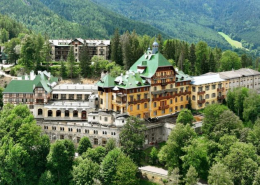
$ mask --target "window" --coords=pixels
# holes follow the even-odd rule
[[[89,134],[89,130],[87,129],[85,129],[85,133],[88,134]]]
[[[111,132],[111,135],[116,135],[116,132]]]
[[[34,109],[34,105],[29,105],[29,109]]]
[[[161,114],[165,114],[165,110],[163,110],[162,109]]]
[[[169,112],[173,112],[173,109],[171,108],[170,107]]]
[[[66,98],[66,94],[61,94],[61,100],[65,100]]]
[[[77,128],[77,133],[81,133],[81,129]]]
[[[133,111],[133,105],[130,106],[130,111]]]
[[[158,90],[157,89],[156,85],[154,88],[154,91]]]
[[[176,96],[175,101],[176,103],[178,100]]]
[[[189,100],[189,96],[186,96],[186,100],[188,101]]]
[[[209,99],[209,94],[206,94],[206,97],[204,98]]]
[[[181,96],[181,101],[183,101],[183,96]]]
[[[58,110],[56,112],[56,117],[61,117],[61,112],[62,111]]]
[[[137,91],[138,92],[142,91],[138,88]]]
[[[64,139],[64,135],[60,135],[60,139]]]
[[[38,115],[42,115],[43,111],[42,113],[42,109],[38,109]]]
[[[82,100],[82,94],[77,94],[77,100]]]
[[[73,117],[78,117],[78,112],[79,111],[75,110],[73,112]]]
[[[81,142],[80,141],[80,137],[77,137],[77,143]]]
[[[148,94],[144,94],[144,99],[148,99]]]
[[[144,108],[147,108],[147,103],[145,103],[144,106]]]
[[[216,85],[212,85],[212,89],[213,91],[216,87]]]
[[[140,104],[137,104],[137,110],[140,110]]]
[[[94,138],[94,145],[98,145],[98,139],[96,138]]]
[[[100,104],[103,104],[103,99],[101,98],[100,100]]]
[[[70,100],[74,100],[74,94],[69,94],[69,98]]]
[[[153,113],[155,117],[157,115],[157,111],[155,111]]]
[[[64,127],[60,127],[60,131],[64,131]]]
[[[182,110],[184,107],[182,104],[180,108]]]
[[[154,103],[154,107],[157,107],[157,103],[155,101]]]
[[[212,93],[212,98],[216,97],[216,94],[214,93]]]
[[[141,95],[139,93],[137,96],[137,100],[139,101],[141,99]]]
[[[205,87],[206,91],[209,90],[209,86],[207,86]]]
[[[141,118],[141,114],[137,114],[137,118]]]
[[[171,100],[170,98],[170,104],[174,103],[173,102],[172,98]]]
[[[107,131],[103,131],[103,135],[107,135]]]
[[[52,130],[56,130],[56,126],[52,126]]]
[[[94,130],[94,134],[98,135],[96,134],[98,134],[98,130]]]
[[[130,96],[130,102],[133,102],[134,99],[133,96]]]
[[[175,110],[177,111],[178,110],[178,106],[175,106]]]
[[[58,94],[53,94],[53,99],[58,99]]]
[[[107,122],[108,121],[108,117],[104,117],[104,121]]]
[[[68,128],[69,133],[70,132],[73,132],[73,128]]]
[[[202,92],[203,91],[203,87],[199,87],[199,92]]]
[[[52,117],[52,110],[48,110],[48,117]]]
[[[65,113],[65,117],[69,117],[69,110],[66,110]]]
[[[47,130],[48,130],[48,126],[44,126],[44,129]]]
[[[89,96],[90,95],[85,94],[85,100],[88,100]],[[103,92],[102,91],[102,93],[103,93]]]

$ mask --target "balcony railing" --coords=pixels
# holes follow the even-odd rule
[[[219,100],[223,100],[225,98],[223,94],[222,96],[218,96],[217,99]]]
[[[169,108],[169,105],[162,105],[164,106],[159,106],[159,110],[164,110]]]
[[[198,92],[198,95],[202,95],[205,94],[205,91],[202,91]]]
[[[224,91],[224,87],[220,88],[219,89],[218,87],[217,92],[223,92]]]
[[[200,100],[196,101],[199,103],[197,104],[204,104],[205,103],[205,99]]]

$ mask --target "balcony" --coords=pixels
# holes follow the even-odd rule
[[[205,103],[205,99],[201,99],[203,100],[198,100],[197,103],[200,104],[204,104]]]
[[[132,104],[143,103],[151,101],[150,100],[150,98],[146,99],[144,99],[138,100],[134,99],[133,101],[129,101],[128,104]]]
[[[205,91],[202,91],[198,92],[198,95],[202,95],[205,94]]]
[[[166,86],[167,84],[167,82],[161,82],[161,86]]]
[[[219,89],[218,87],[217,92],[223,92],[224,91],[224,87],[220,88]]]
[[[217,96],[218,101],[219,100],[223,100],[225,98],[223,94],[222,96]]]
[[[169,105],[162,105],[164,106],[159,106],[159,110],[164,110],[169,108]]]

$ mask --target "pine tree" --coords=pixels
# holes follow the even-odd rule
[[[159,52],[162,52],[163,48],[163,39],[161,34],[158,34],[157,39],[158,45],[159,43],[159,49],[158,47]]]
[[[205,74],[205,73],[209,72],[209,62],[207,60],[206,54],[204,54],[202,59],[201,60],[201,74]]]
[[[75,59],[74,54],[73,47],[70,47],[70,51],[69,51],[67,59],[68,67],[68,71],[70,78],[73,78],[74,72],[73,67],[74,69],[74,65]]]
[[[91,71],[90,70],[90,66],[91,62],[89,56],[89,51],[88,47],[86,43],[84,43],[84,45],[81,49],[79,57],[80,62],[79,66],[80,64],[81,71],[81,75],[85,78],[89,75]]]
[[[65,67],[64,62],[65,61],[61,60],[60,74],[60,75],[63,79],[67,77],[66,72],[66,65]]]
[[[211,51],[209,61],[209,71],[211,72],[215,72],[216,70],[216,64],[213,53]]]
[[[199,179],[198,178],[198,174],[196,170],[193,166],[190,166],[190,167],[186,175],[185,182],[186,182],[185,185],[196,185]]]
[[[120,41],[120,35],[118,29],[116,29],[114,33],[114,35],[111,41],[111,60],[116,62],[117,64],[122,65],[123,65],[122,53],[122,49]]]
[[[260,58],[258,57],[255,62],[255,69],[258,70]]]
[[[189,59],[189,60],[191,64],[191,73],[192,71],[191,75],[194,75],[195,74],[195,70],[196,58],[196,53],[195,55],[196,49],[194,44],[191,44],[190,48]]]
[[[184,53],[182,50],[179,56],[178,65],[179,70],[182,70],[183,72],[183,66],[185,58],[184,57]]]

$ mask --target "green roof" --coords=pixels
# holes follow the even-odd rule
[[[139,73],[130,72],[125,75],[123,76],[118,76],[115,80],[117,87],[124,89],[129,89],[141,87],[146,86],[150,86],[149,82],[145,81],[147,80],[142,79]]]
[[[115,85],[115,81],[114,83],[115,78],[108,74],[106,74],[102,79],[101,78],[99,82],[97,82],[97,86],[104,88],[114,87]]]
[[[153,54],[145,54],[131,66],[130,70],[136,72],[138,71],[138,66],[146,66],[146,69],[139,74],[143,77],[151,78],[156,72],[158,68],[158,67],[162,67],[173,66],[169,62],[162,54],[158,52],[159,53]]]
[[[189,81],[193,79],[188,75],[186,74],[182,71],[177,71],[176,79],[177,77],[176,81],[178,82],[187,81]]]
[[[40,74],[36,75],[34,79],[35,80],[25,80],[25,76],[22,76],[22,80],[12,80],[4,90],[3,93],[33,93],[34,89],[34,87],[43,87],[45,91],[47,91],[49,94],[52,90],[52,88],[47,84],[50,84],[54,82],[58,82],[58,78],[54,77],[51,76],[49,81],[48,78],[45,74],[41,73]]]

